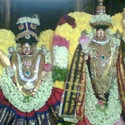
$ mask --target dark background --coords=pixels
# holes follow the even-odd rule
[[[40,30],[51,29],[55,29],[57,24],[59,20],[63,15],[68,13],[70,12],[79,11],[83,11],[91,14],[95,14],[95,9],[97,5],[97,1],[95,0],[56,0],[10,0],[10,24],[8,28],[14,31],[15,31],[15,25],[18,18],[22,16],[31,16],[34,14],[38,14],[40,19],[41,25]],[[125,0],[104,0],[104,5],[105,5],[107,10],[107,14],[114,15],[115,13],[122,12],[124,7],[125,7]],[[0,28],[6,28],[5,19],[5,12],[6,14],[5,5],[6,7],[4,0],[0,0]],[[82,2],[81,3],[79,8],[81,8],[78,10],[78,1]]]

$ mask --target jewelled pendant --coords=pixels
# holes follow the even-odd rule
[[[30,71],[26,71],[25,74],[26,76],[30,76]]]
[[[104,60],[106,59],[106,56],[105,55],[101,55],[101,59]]]

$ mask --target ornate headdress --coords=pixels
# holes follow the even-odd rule
[[[35,38],[36,41],[38,41],[37,30],[36,31],[38,25],[39,27],[40,24],[40,20],[39,22],[38,16],[33,16],[35,17],[22,17],[18,19],[17,23],[18,27],[18,31],[19,31],[16,37],[16,41],[19,42],[19,39],[24,38],[27,40],[28,40],[32,37]]]
[[[110,15],[108,15],[104,12],[106,12],[106,9],[104,5],[103,4],[103,0],[98,0],[99,4],[96,8],[96,15],[92,16],[91,21],[90,19],[90,24],[94,27],[103,26],[108,27],[112,26],[112,21]]]

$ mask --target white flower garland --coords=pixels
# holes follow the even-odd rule
[[[52,62],[51,54],[50,51],[47,50],[45,46],[42,46],[42,51],[45,57],[45,64],[51,64]]]
[[[49,50],[46,54],[45,52],[45,64],[49,64],[48,63],[50,64],[52,62],[51,55],[50,51]]]
[[[96,15],[92,16],[91,21],[90,19],[90,24],[91,24],[102,21],[110,23],[112,23],[112,19],[111,19],[110,15],[104,14],[99,14],[101,15]]]
[[[97,108],[98,101],[94,94],[94,92],[92,88],[90,77],[89,74],[87,66],[86,68],[86,72],[87,74],[86,78],[87,82],[86,91],[86,96],[85,100],[86,98],[85,107],[85,114],[88,119],[92,124],[97,125],[114,125],[114,124],[120,117],[121,111],[122,111],[120,102],[119,97],[117,82],[117,78],[113,79],[112,83],[112,87],[110,91],[109,99],[107,100],[109,100],[106,107],[105,108],[103,112],[101,109]]]
[[[66,70],[68,63],[68,52],[67,48],[63,46],[64,47],[54,46],[53,49],[53,57],[54,55],[53,60],[53,65],[58,67],[61,68],[65,68]]]
[[[40,25],[40,22],[38,18],[25,17],[22,17],[18,19],[17,24],[30,23],[37,24],[35,25]]]
[[[23,112],[30,112],[34,110],[38,110],[38,109],[43,107],[44,106],[46,102],[49,98],[52,92],[53,84],[52,76],[52,72],[48,72],[48,78],[45,80],[43,80],[39,88],[35,94],[31,97],[29,97],[28,102],[24,102],[25,98],[25,96],[23,96],[23,94],[19,91],[17,87],[13,82],[11,78],[11,77],[8,76],[4,68],[0,81],[1,79],[1,86],[3,93],[5,97],[6,98],[7,98],[12,105],[18,109]]]

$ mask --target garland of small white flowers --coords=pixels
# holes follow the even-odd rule
[[[86,96],[85,100],[86,98],[85,107],[85,114],[88,119],[92,124],[97,125],[114,125],[114,124],[120,117],[121,111],[122,111],[120,102],[119,97],[117,82],[117,78],[114,78],[112,81],[112,88],[110,90],[110,94],[108,100],[107,105],[104,110],[100,109],[97,107],[98,101],[94,94],[94,92],[92,88],[91,82],[87,66],[86,68],[86,75],[87,73],[86,78],[87,82],[86,91]]]
[[[42,83],[36,93],[31,97],[30,96],[28,102],[24,102],[25,98],[18,89],[16,85],[13,82],[11,78],[11,77],[8,76],[4,68],[3,73],[1,77],[1,86],[4,96],[8,99],[10,103],[18,109],[23,112],[30,112],[34,110],[38,110],[38,109],[43,107],[50,96],[52,91],[53,83],[52,76],[52,72],[49,72],[48,74],[48,78],[44,81],[42,81]]]
[[[62,69],[64,68],[65,70],[67,68],[68,62],[68,51],[66,47],[62,46],[63,47],[58,46],[54,46],[53,49],[53,55],[54,55],[53,59],[54,57],[53,61],[53,65],[58,67]]]
[[[45,46],[42,46],[42,51],[45,57],[45,64],[51,64],[52,62],[51,54],[50,51],[47,50]]]
[[[5,97],[6,98],[7,98],[12,105],[18,109],[23,112],[30,112],[34,110],[38,110],[38,109],[43,107],[48,99],[49,99],[50,95],[51,95],[53,86],[52,71],[48,72],[48,77],[45,79],[43,79],[41,84],[39,88],[36,92],[32,97],[28,97],[28,101],[25,101],[26,97],[19,91],[17,87],[13,82],[11,78],[7,73],[5,69],[3,69],[3,71],[0,81],[1,79],[1,88]],[[45,54],[45,62],[49,62],[49,64],[51,59],[48,57],[50,54],[50,52],[45,53],[47,54],[43,53]]]
[[[99,14],[101,15],[96,15],[92,16],[91,21],[90,19],[90,24],[96,23],[102,21],[110,23],[112,23],[112,19],[111,19],[110,15],[104,14]]]
[[[53,71],[53,80],[56,81],[65,81],[65,79],[67,75],[68,58],[68,43],[70,42],[60,36],[56,36],[56,35],[54,36],[60,39],[56,40],[58,39],[54,39],[53,50],[53,68],[54,66]]]

